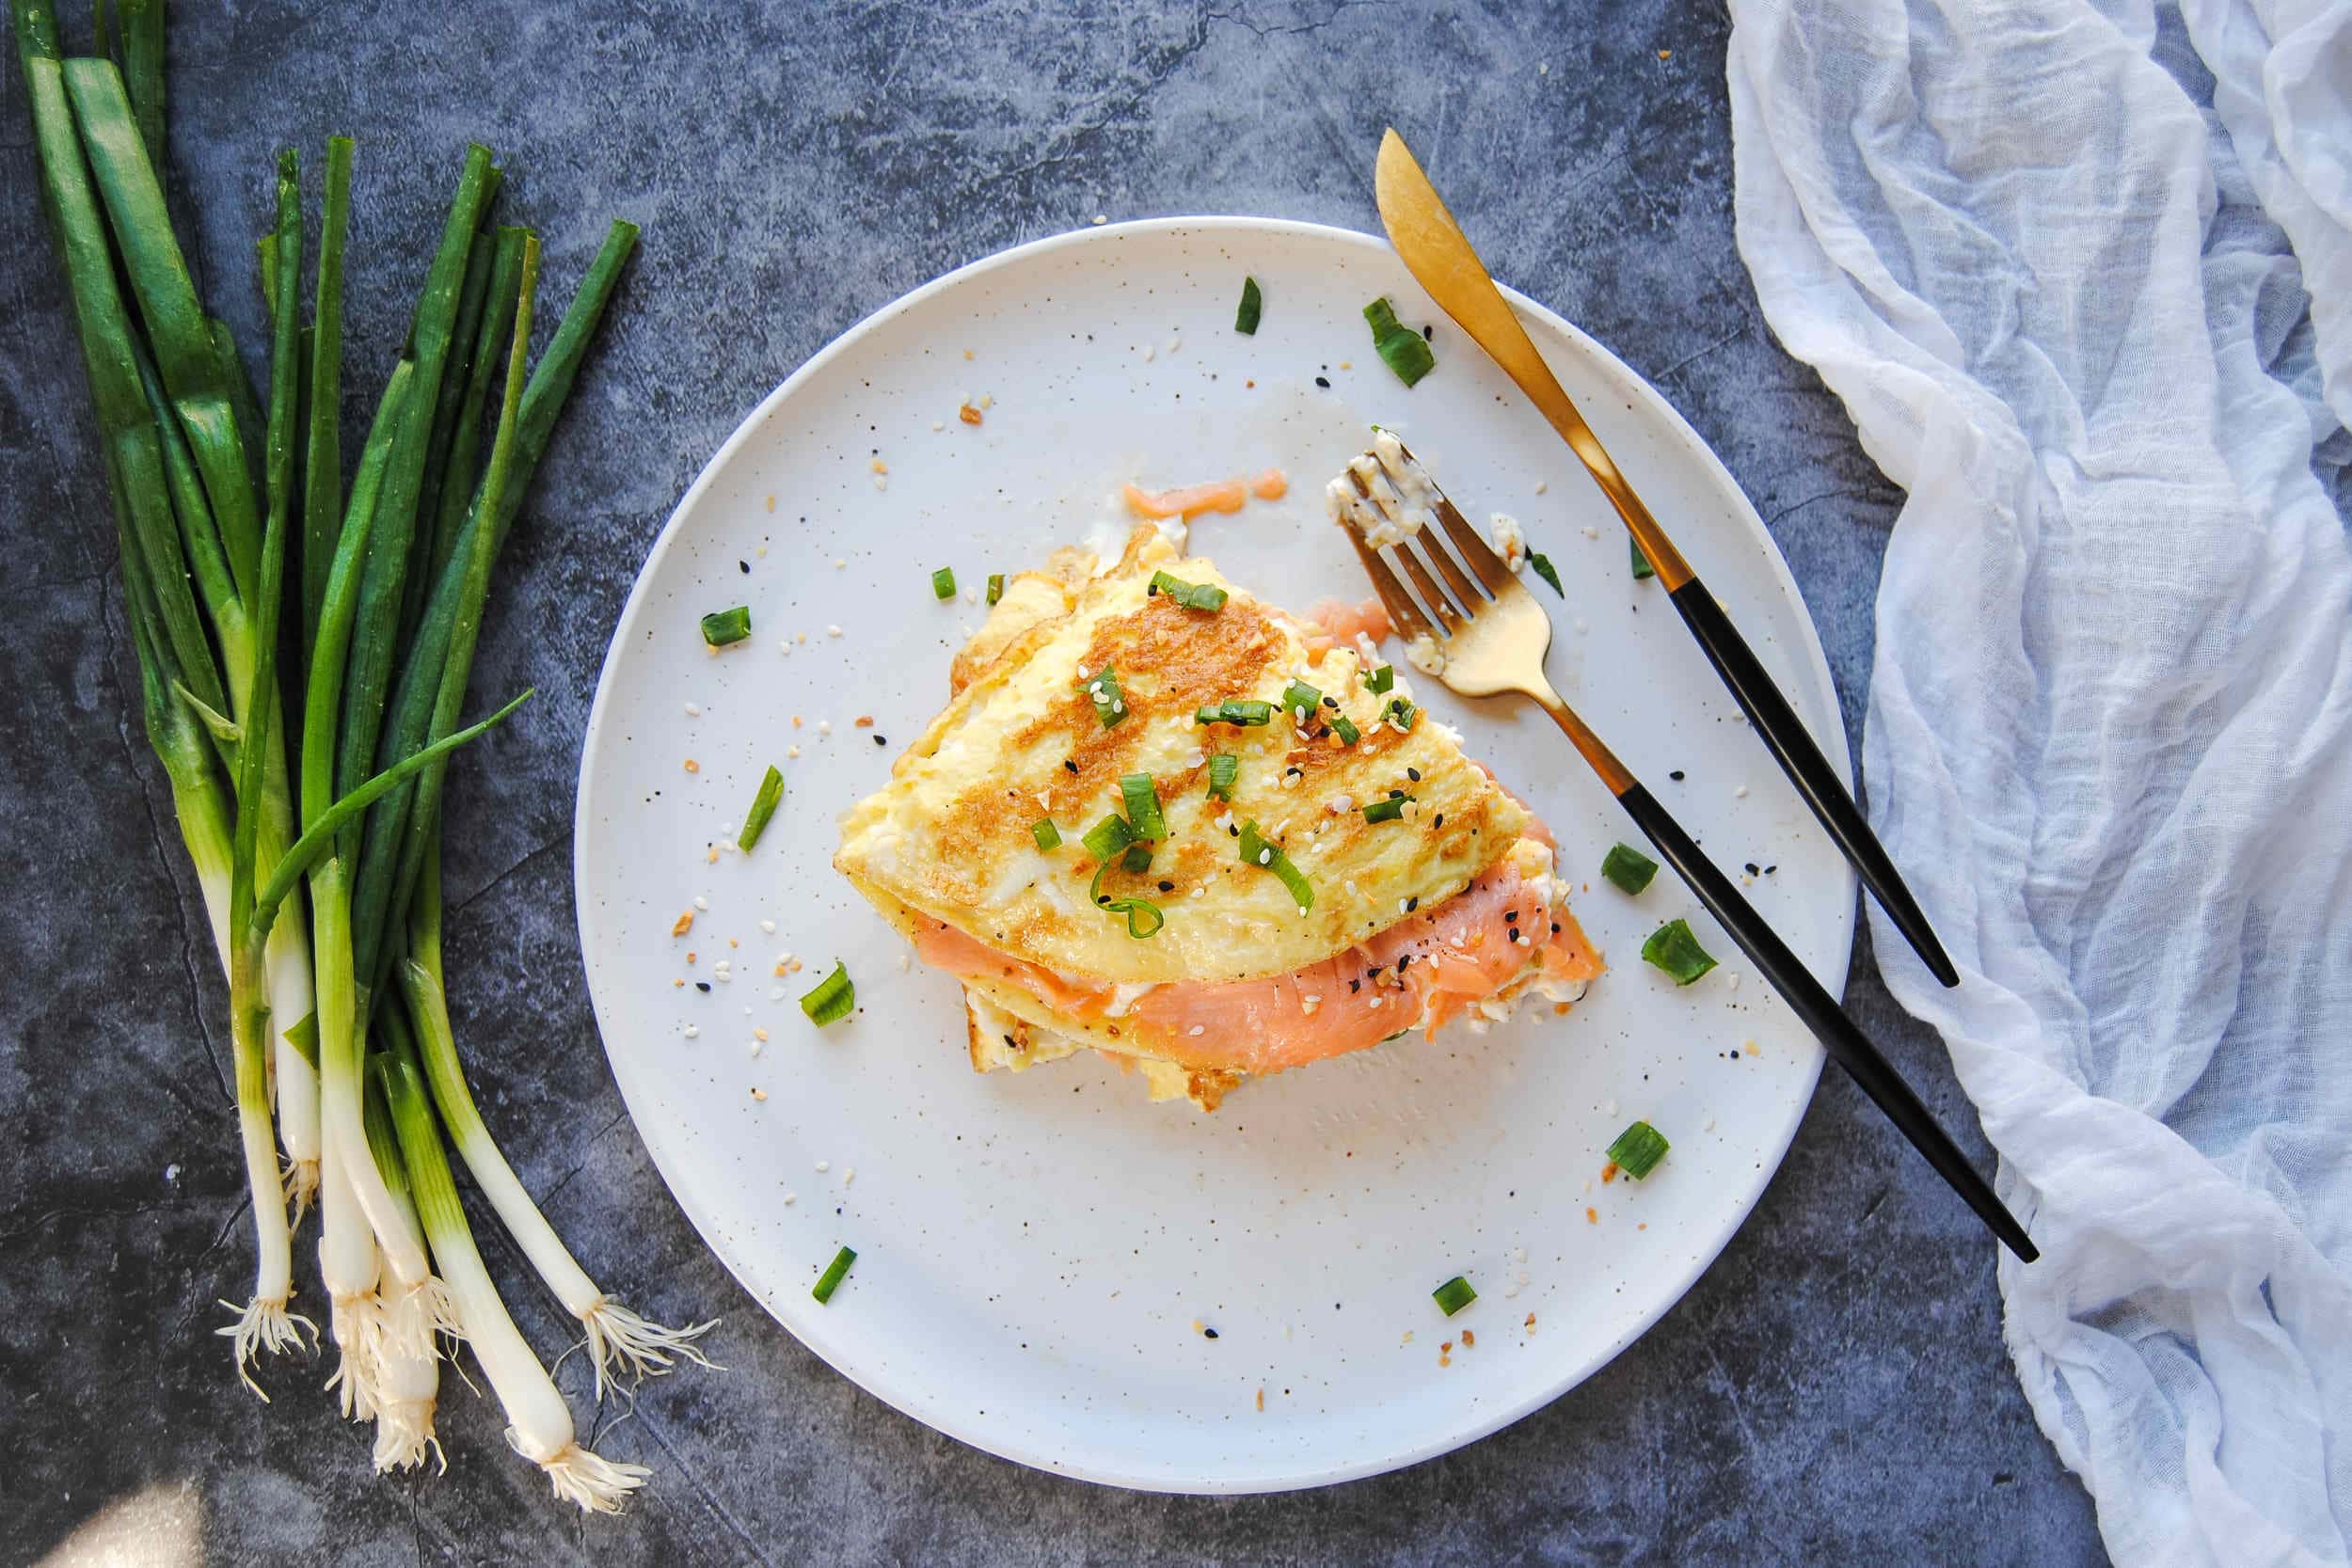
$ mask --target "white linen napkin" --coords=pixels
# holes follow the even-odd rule
[[[2352,1529],[2352,559],[2333,500],[2352,416],[2352,0],[2184,0],[2185,10],[2082,0],[1734,0],[1730,60],[1739,243],[1774,332],[1842,398],[1871,456],[1910,494],[1885,553],[1864,751],[1871,818],[1963,972],[1958,990],[1938,987],[1873,907],[1875,948],[1897,998],[1940,1030],[2001,1160],[1999,1189],[2044,1249],[2036,1265],[2000,1260],[2008,1338],[2040,1424],[2094,1497],[2107,1549],[2120,1564],[2345,1564]]]

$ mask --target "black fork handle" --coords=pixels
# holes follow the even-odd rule
[[[1959,974],[1894,863],[1809,732],[1702,580],[1693,575],[1669,596],[1724,682],[1812,812],[1902,935],[1943,986],[1958,985]]]
[[[1901,1076],[1666,810],[1637,781],[1617,798],[1659,851],[1850,1076],[2012,1253],[2027,1263],[2038,1258],[2038,1248]]]

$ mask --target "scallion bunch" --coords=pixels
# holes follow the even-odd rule
[[[442,969],[439,826],[448,755],[516,711],[530,691],[472,725],[459,722],[494,564],[638,234],[617,221],[535,367],[528,362],[540,265],[537,236],[491,217],[501,177],[487,148],[469,148],[437,252],[348,484],[342,468],[342,296],[355,150],[348,137],[328,143],[314,287],[304,321],[304,223],[296,153],[277,158],[273,229],[259,242],[259,271],[273,326],[266,402],[256,398],[226,325],[205,309],[187,268],[164,199],[163,8],[152,0],[100,1],[97,52],[66,58],[51,0],[10,0],[49,231],[68,282],[97,420],[150,742],[164,767],[230,987],[241,1141],[256,1228],[256,1287],[223,1332],[248,1387],[261,1354],[297,1350],[316,1325],[294,1310],[293,1235],[315,1195],[339,1394],[347,1417],[375,1421],[378,1467],[415,1465],[437,1448],[433,1422],[444,1341],[468,1340],[510,1419],[508,1439],[582,1508],[612,1510],[647,1473],[586,1449],[545,1366],[513,1324],[459,1207],[446,1140],[547,1285],[580,1323],[601,1397],[607,1378],[705,1360],[694,1342],[711,1324],[671,1330],[605,1296],[558,1239],[503,1158],[476,1108],[457,1052]]]

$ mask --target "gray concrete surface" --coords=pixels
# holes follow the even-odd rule
[[[1028,1563],[2088,1564],[2102,1560],[2088,1500],[2033,1425],[2002,1345],[1993,1252],[1964,1212],[1834,1071],[1755,1218],[1678,1308],[1592,1382],[1501,1435],[1406,1473],[1309,1495],[1216,1501],[1121,1495],[1021,1470],[933,1433],[859,1393],[758,1312],[696,1242],[649,1164],[605,1070],[583,989],[569,892],[569,806],[585,715],[607,636],[636,567],[675,499],[739,417],[812,350],[898,293],[980,254],[1107,215],[1260,212],[1376,229],[1368,172],[1382,123],[1405,127],[1502,275],[1559,308],[1654,380],[1724,456],[1795,566],[1858,727],[1879,558],[1901,498],[1861,453],[1839,405],[1766,334],[1733,242],[1724,16],[1715,5],[1115,7],[1096,1],[864,6],[822,12],[589,0],[567,6],[386,0],[342,7],[235,0],[183,7],[172,35],[172,179],[209,297],[258,345],[250,241],[263,225],[268,151],[346,130],[360,137],[348,429],[389,362],[466,138],[489,141],[510,170],[504,212],[543,230],[552,296],[564,297],[613,214],[645,224],[644,246],[503,567],[476,686],[542,697],[457,771],[450,813],[453,983],[492,1116],[527,1180],[586,1261],[666,1319],[719,1308],[726,1372],[663,1379],[600,1415],[600,1449],[653,1466],[654,1483],[626,1518],[581,1520],[503,1449],[492,1405],[450,1384],[447,1474],[379,1480],[307,1372],[278,1369],[267,1408],[231,1382],[215,1301],[246,1293],[250,1249],[229,1095],[225,1003],[159,771],[144,745],[93,432],[58,280],[35,226],[32,164],[17,74],[0,70],[0,496],[11,568],[1,580],[0,958],[0,1560],[36,1562],[112,1504],[137,1498],[218,1562]],[[1983,1151],[1934,1038],[1893,1006],[1864,951],[1848,999],[1947,1120]],[[560,1327],[511,1252],[493,1248],[528,1333],[552,1347]]]

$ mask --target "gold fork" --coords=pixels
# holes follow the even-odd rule
[[[1543,667],[1553,631],[1549,616],[1506,563],[1442,493],[1403,444],[1384,436],[1376,449],[1352,463],[1332,489],[1333,508],[1398,632],[1410,640],[1431,639],[1436,677],[1457,693],[1477,698],[1513,691],[1532,699],[1553,720],[1660,853],[1856,1083],[2002,1242],[2024,1262],[2037,1259],[2037,1247],[1899,1073],[1690,836],[1550,685]],[[1425,523],[1413,527],[1422,513],[1432,516],[1461,559],[1447,550]],[[1393,556],[1413,586],[1409,593],[1383,555]],[[1369,519],[1382,541],[1377,546],[1365,536]]]

